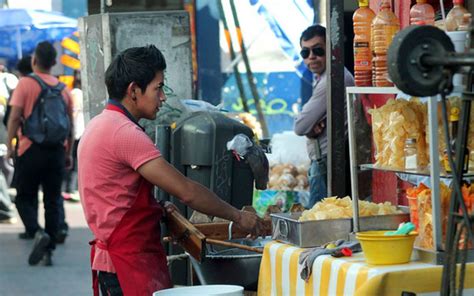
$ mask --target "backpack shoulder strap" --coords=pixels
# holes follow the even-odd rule
[[[27,74],[29,75],[27,76],[31,78],[38,82],[42,90],[44,90],[50,87],[39,77],[39,76],[34,73]]]
[[[54,89],[61,91],[65,88],[65,84],[61,82],[57,82],[59,83],[55,86],[51,86],[45,83],[38,75],[34,73],[30,73],[29,75],[28,73],[28,77],[32,78],[39,83],[40,87],[41,87],[42,91],[49,88]]]

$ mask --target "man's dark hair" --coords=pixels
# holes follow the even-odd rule
[[[17,62],[16,68],[18,71],[22,76],[26,76],[31,73],[33,72],[33,70],[31,64],[31,55],[28,55],[23,57]]]
[[[52,44],[47,41],[39,42],[34,51],[36,63],[44,70],[49,70],[55,65],[56,61],[57,52],[56,51]]]
[[[316,36],[321,37],[326,41],[326,28],[320,25],[313,25],[309,27],[304,31],[303,32],[300,38],[300,45],[302,41],[306,41],[311,39]]]
[[[127,49],[116,56],[112,61],[105,73],[105,81],[110,98],[115,100],[120,101],[125,97],[126,91],[130,83],[135,82],[142,91],[145,92],[147,86],[155,77],[157,73],[166,69],[166,62],[164,57],[160,50],[153,45],[149,45],[142,47],[135,47]]]

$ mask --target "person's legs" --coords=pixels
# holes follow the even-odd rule
[[[38,169],[38,163],[35,157],[36,152],[32,146],[21,156],[16,159],[15,170],[15,178],[17,194],[15,200],[16,206],[21,219],[25,227],[27,237],[32,238],[36,232],[40,227],[38,223],[38,201],[39,177],[41,174]]]
[[[62,224],[64,220],[60,221],[60,212],[64,213],[63,204],[61,201],[61,186],[65,162],[65,156],[64,147],[60,146],[61,147],[49,148],[42,148],[43,154],[45,155],[44,159],[47,163],[44,163],[41,183],[43,190],[43,198],[45,213],[45,230],[51,239],[48,249],[52,250],[55,248],[56,240],[60,222]],[[58,208],[62,206],[61,210]]]
[[[66,221],[64,205],[64,200],[62,196],[61,195],[58,199],[58,231],[56,235],[56,243],[61,244],[63,244],[68,234],[68,229],[69,229],[68,225]]]
[[[98,279],[99,285],[101,292],[102,295],[113,296],[122,296],[123,294],[117,275],[115,273],[111,273],[100,271],[98,273]]]
[[[10,196],[8,193],[8,186],[4,176],[0,171],[0,223],[9,223],[15,216],[15,214],[12,208],[13,206],[13,202],[12,204]]]
[[[310,198],[309,205],[306,207],[310,208],[316,203],[326,197],[327,197],[327,157],[323,157],[323,158],[317,161],[312,161],[308,175],[309,182],[310,188]]]

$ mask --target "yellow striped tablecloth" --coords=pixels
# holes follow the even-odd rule
[[[298,262],[300,254],[304,249],[272,241],[265,246],[260,267],[258,290],[258,296],[275,295],[279,296],[308,295],[394,295],[400,296],[403,291],[413,292],[419,295],[438,295],[441,283],[442,267],[415,261],[407,264],[382,266],[371,266],[366,264],[363,253],[356,254],[352,257],[336,258],[326,255],[318,257],[313,264],[312,275],[307,282],[301,279],[300,274],[302,267]],[[474,295],[474,264],[467,264],[464,295]]]

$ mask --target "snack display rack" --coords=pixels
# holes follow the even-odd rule
[[[359,164],[357,158],[357,150],[358,148],[355,129],[357,129],[354,114],[354,103],[358,95],[366,94],[393,95],[403,95],[403,93],[395,87],[346,87],[348,132],[349,140],[351,184],[353,203],[353,218],[354,232],[361,231],[358,210],[359,191],[358,180],[358,171],[363,170],[377,170],[408,174],[430,176],[432,210],[433,242],[434,244],[433,249],[423,249],[415,246],[419,260],[425,262],[435,264],[444,264],[444,250],[442,238],[441,208],[440,201],[440,178],[452,178],[449,174],[442,172],[440,166],[438,144],[439,146],[438,132],[438,104],[439,96],[435,96],[427,98],[428,110],[428,121],[430,164],[428,170],[420,171],[405,171],[379,167],[373,164]],[[468,250],[468,262],[474,262],[474,249]],[[462,88],[456,86],[451,94],[462,93]],[[474,176],[472,172],[465,176]]]

